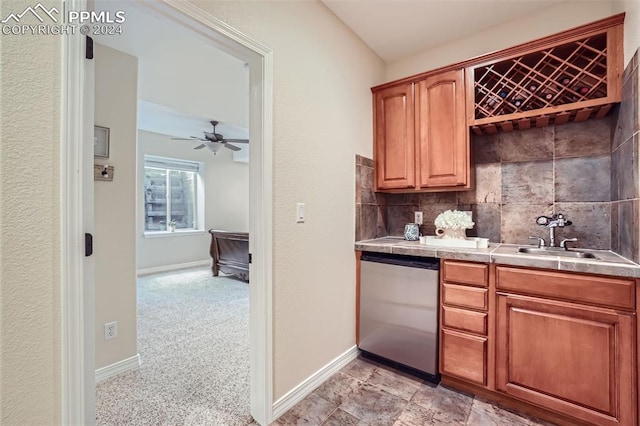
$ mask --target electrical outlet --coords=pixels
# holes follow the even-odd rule
[[[114,322],[106,323],[104,326],[104,336],[105,340],[109,340],[114,338],[117,337],[117,323],[115,320]]]
[[[415,212],[414,213],[414,223],[421,225],[423,224],[423,212],[421,211],[417,211]]]

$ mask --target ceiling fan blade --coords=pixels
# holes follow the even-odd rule
[[[191,136],[188,138],[182,138],[174,137],[170,139],[173,140],[181,140],[190,141],[197,140],[206,141],[206,139],[203,139],[195,136]]]
[[[225,142],[238,143],[249,143],[249,140],[247,139],[224,139]]]
[[[232,150],[233,151],[240,151],[241,149],[242,148],[226,143],[223,145],[227,148]]]
[[[193,148],[194,149],[202,149],[206,147],[206,144],[202,143],[204,144],[201,144]]]

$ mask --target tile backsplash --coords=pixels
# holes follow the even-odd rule
[[[423,235],[433,235],[435,231],[433,222],[438,214],[448,209],[471,210],[476,224],[467,235],[487,237],[493,242],[528,244],[530,235],[548,238],[548,230],[535,224],[536,216],[564,213],[573,225],[556,231],[557,239],[577,237],[576,247],[611,249],[638,263],[640,252],[640,193],[638,152],[640,148],[640,102],[638,64],[638,51],[623,74],[623,101],[609,116],[602,119],[486,136],[472,136],[475,170],[475,189],[464,192],[393,194],[374,193],[373,161],[356,155],[356,240],[386,236],[402,236],[405,223],[413,222],[414,211],[422,211],[424,216]]]
[[[622,101],[617,110],[611,149],[611,240],[612,250],[636,262],[640,262],[640,192],[638,155],[640,140],[640,92],[639,51],[637,51],[626,68],[623,75]]]
[[[575,237],[580,239],[576,246],[611,249],[611,220],[610,216],[611,184],[610,148],[611,144],[611,117],[599,120],[576,124],[569,124],[487,136],[472,136],[476,178],[475,188],[471,191],[409,194],[377,194],[382,201],[377,202],[378,218],[382,220],[376,224],[377,234],[401,236],[406,223],[413,222],[414,211],[423,211],[424,221],[420,231],[425,235],[433,235],[435,231],[434,220],[439,213],[451,209],[472,210],[475,226],[467,235],[485,237],[494,242],[528,244],[530,236],[548,237],[548,231],[534,223],[537,216],[564,212],[574,225],[557,230],[557,239]],[[368,229],[373,227],[373,222],[365,221],[368,225],[359,228]],[[580,147],[575,150],[569,149],[572,142]],[[373,188],[373,172],[370,184]],[[365,234],[373,238],[371,231]]]

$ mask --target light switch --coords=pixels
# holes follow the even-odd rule
[[[305,221],[305,203],[297,203],[296,210],[296,222],[299,223],[304,223]]]
[[[423,224],[423,212],[421,211],[415,211],[414,214],[414,223],[421,225]]]

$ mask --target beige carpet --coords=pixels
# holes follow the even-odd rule
[[[204,268],[141,277],[138,281],[138,349],[142,363],[141,368],[98,383],[96,394],[96,424],[101,425],[247,425],[253,422],[249,412],[249,289],[246,283],[224,277],[212,277],[210,269]]]

